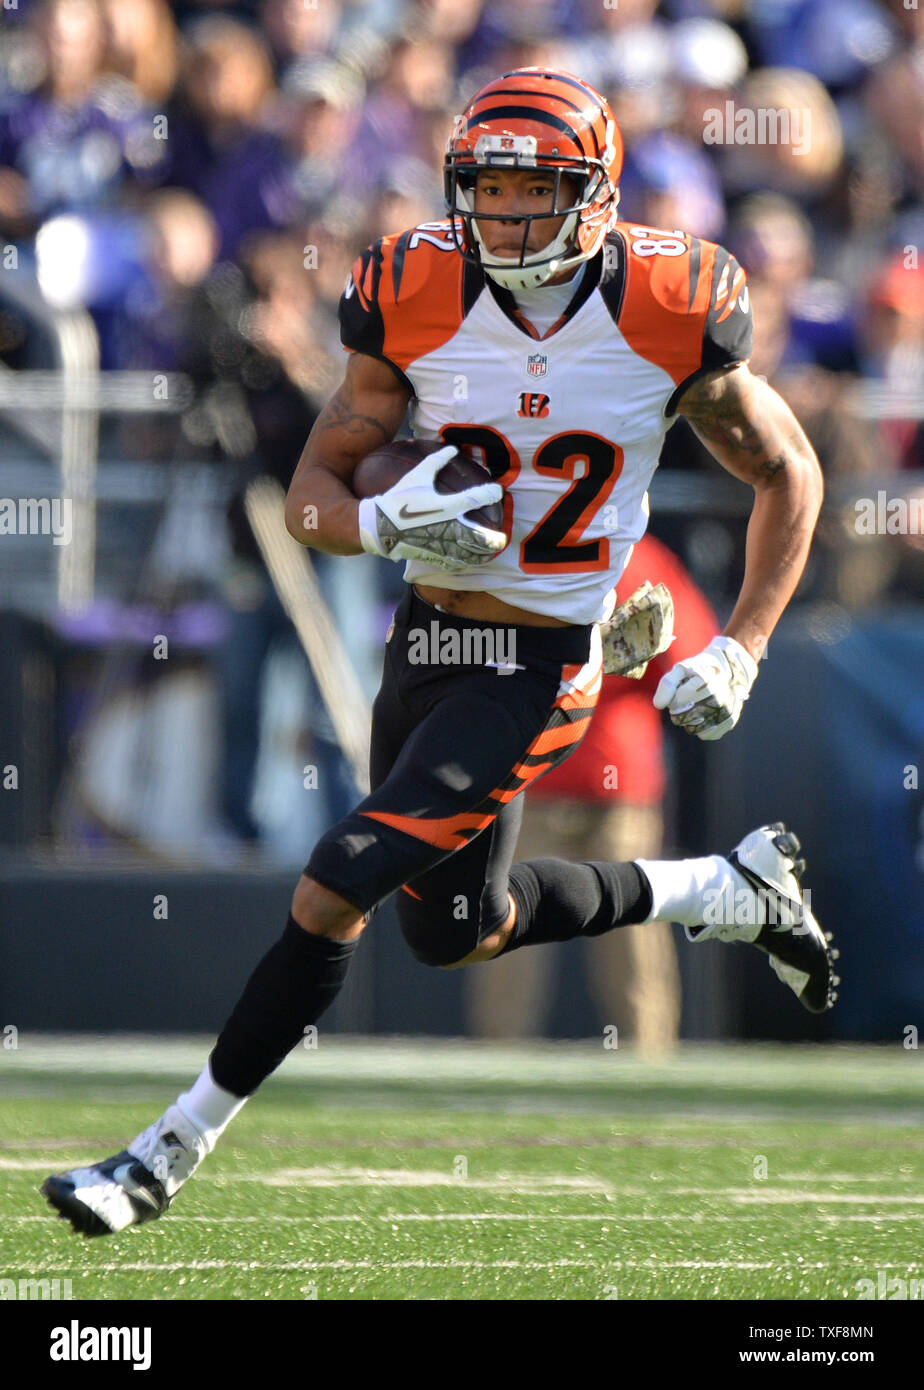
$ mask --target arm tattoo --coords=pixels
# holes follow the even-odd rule
[[[328,429],[339,429],[350,435],[362,434],[371,428],[380,431],[385,443],[391,439],[394,431],[389,429],[379,420],[374,417],[353,411],[352,406],[352,394],[341,389],[331,399],[318,417],[317,428],[319,434]]]
[[[741,475],[750,474],[754,479],[771,480],[786,467],[793,455],[814,456],[800,429],[790,429],[782,449],[772,441],[775,433],[770,421],[756,420],[757,408],[741,388],[744,384],[732,375],[707,378],[694,386],[681,403],[681,412],[708,448],[713,446],[717,458],[722,462],[722,454],[731,455],[741,467]]]
[[[814,457],[811,446],[807,446],[805,438],[800,430],[793,430],[788,435],[785,448],[771,457],[764,459],[760,465],[761,471],[765,478],[770,479],[787,466],[787,462],[794,456]]]
[[[705,439],[742,453],[758,456],[766,451],[765,441],[761,432],[755,428],[743,412],[741,394],[733,388],[737,383],[722,378],[704,382],[699,389],[694,388],[683,401],[683,414]]]
[[[765,460],[761,465],[761,470],[765,477],[770,479],[786,466],[786,458],[783,453],[779,453],[772,458]]]

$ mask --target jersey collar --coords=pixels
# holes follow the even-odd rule
[[[482,270],[483,281],[501,312],[526,336],[533,340],[545,341],[560,330],[580,309],[587,301],[600,283],[604,262],[604,249],[599,252],[588,262],[579,286],[574,296],[563,313],[541,338],[519,309],[513,293],[497,284]]]

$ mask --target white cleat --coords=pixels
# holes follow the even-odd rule
[[[192,1175],[208,1151],[205,1140],[177,1105],[172,1105],[162,1117],[130,1143],[127,1149],[95,1165],[49,1177],[40,1189],[62,1218],[70,1220],[74,1230],[87,1236],[110,1234],[161,1216],[182,1184]]]
[[[703,926],[685,928],[690,940],[718,939],[726,942],[745,941],[766,953],[777,976],[792,989],[800,1001],[810,1012],[823,1013],[835,1003],[839,981],[832,965],[839,953],[829,945],[833,934],[823,932],[812,912],[808,893],[803,894],[799,881],[805,868],[805,861],[796,857],[801,847],[798,838],[778,822],[757,829],[745,837],[726,859],[743,881],[741,888],[723,895],[709,907],[709,921]]]

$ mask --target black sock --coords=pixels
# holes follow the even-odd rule
[[[303,1036],[305,1027],[316,1022],[335,998],[344,981],[359,938],[344,942],[318,936],[302,929],[290,914],[284,933],[256,967],[232,1013],[221,1032],[209,1060],[213,1079],[220,1086],[237,1096],[249,1096],[280,1063]]]
[[[513,864],[509,877],[509,889],[517,908],[516,922],[509,941],[500,955],[528,944],[539,944],[600,935],[616,927],[644,921],[652,910],[652,894],[647,878],[635,864],[600,862],[575,863],[553,858],[544,858]]]

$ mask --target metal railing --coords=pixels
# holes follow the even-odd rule
[[[187,377],[149,372],[101,372],[98,334],[90,313],[81,309],[63,311],[48,305],[36,280],[21,274],[0,276],[0,296],[49,337],[57,366],[48,370],[14,370],[0,363],[0,410],[8,422],[55,462],[58,469],[60,497],[70,499],[73,524],[70,544],[57,547],[57,604],[66,613],[90,604],[95,593],[97,480],[100,412],[109,411],[124,413],[176,413],[186,407],[192,394]]]

